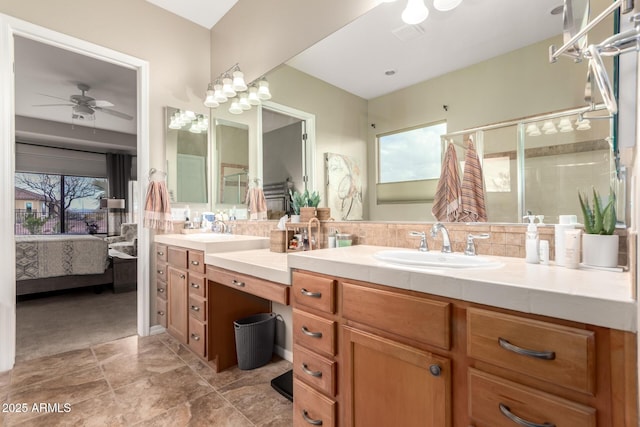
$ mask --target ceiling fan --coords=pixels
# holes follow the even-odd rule
[[[86,120],[90,121],[95,119],[94,114],[97,111],[111,115],[126,120],[132,120],[133,116],[105,107],[112,107],[115,105],[110,102],[105,100],[98,100],[85,94],[91,87],[86,84],[80,83],[76,86],[81,92],[81,94],[71,95],[68,100],[64,98],[57,97],[52,95],[42,94],[41,95],[61,100],[68,101],[67,103],[32,105],[36,107],[66,106],[72,107],[72,118]]]

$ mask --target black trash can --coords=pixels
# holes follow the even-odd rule
[[[276,319],[276,313],[263,313],[254,315],[234,321],[236,348],[239,369],[244,370],[251,370],[265,365],[271,360],[274,348]]]

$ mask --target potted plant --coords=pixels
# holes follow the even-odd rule
[[[593,199],[591,204],[586,193],[579,193],[578,195],[580,204],[584,219],[584,233],[582,243],[582,250],[583,264],[598,267],[616,267],[618,263],[618,254],[619,236],[614,234],[616,223],[615,194],[611,190],[607,204],[603,206],[602,198],[594,187],[593,192]]]
[[[301,196],[303,203],[300,208],[301,222],[308,222],[312,218],[316,217],[316,206],[312,205],[319,202],[319,196],[316,191],[310,194],[308,190],[305,190]]]
[[[300,223],[300,208],[306,205],[306,198],[302,197],[304,196],[297,191],[293,192],[289,189],[289,193],[291,197],[293,214],[291,216],[291,223]]]

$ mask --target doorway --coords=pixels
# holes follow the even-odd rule
[[[136,169],[138,177],[146,176],[145,172],[149,167],[148,100],[149,66],[147,62],[109,49],[4,15],[0,15],[0,91],[3,95],[0,105],[0,157],[2,161],[0,176],[0,197],[7,202],[0,207],[0,238],[5,243],[0,250],[0,320],[0,371],[10,370],[15,363],[16,337],[16,281],[14,228],[15,194],[14,180],[15,170],[15,93],[13,69],[14,59],[14,35],[49,44],[113,64],[117,64],[135,70],[137,83],[136,87],[137,99],[137,127],[136,149],[138,157]],[[137,283],[149,283],[149,230],[140,229],[138,235]],[[136,295],[137,321],[137,333],[144,336],[149,334],[149,290],[144,286],[140,286]],[[137,193],[144,194],[144,180],[138,178]],[[142,224],[142,211],[136,214],[135,222]]]

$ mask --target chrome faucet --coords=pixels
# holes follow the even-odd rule
[[[433,225],[430,232],[431,236],[434,238],[436,237],[439,230],[442,234],[443,241],[442,252],[445,253],[451,253],[452,251],[451,244],[447,228],[441,223],[439,222]]]
[[[219,233],[225,233],[227,229],[227,224],[223,221],[218,219],[213,222],[213,224],[212,228],[214,232]]]
[[[476,254],[475,243],[474,243],[476,239],[487,239],[491,236],[488,234],[485,233],[477,235],[469,234],[467,236],[466,247],[464,253],[466,255],[471,256],[475,256]]]
[[[429,251],[426,237],[426,233],[424,232],[411,231],[408,235],[415,237],[419,237],[421,238],[418,250],[422,252],[427,252]]]

